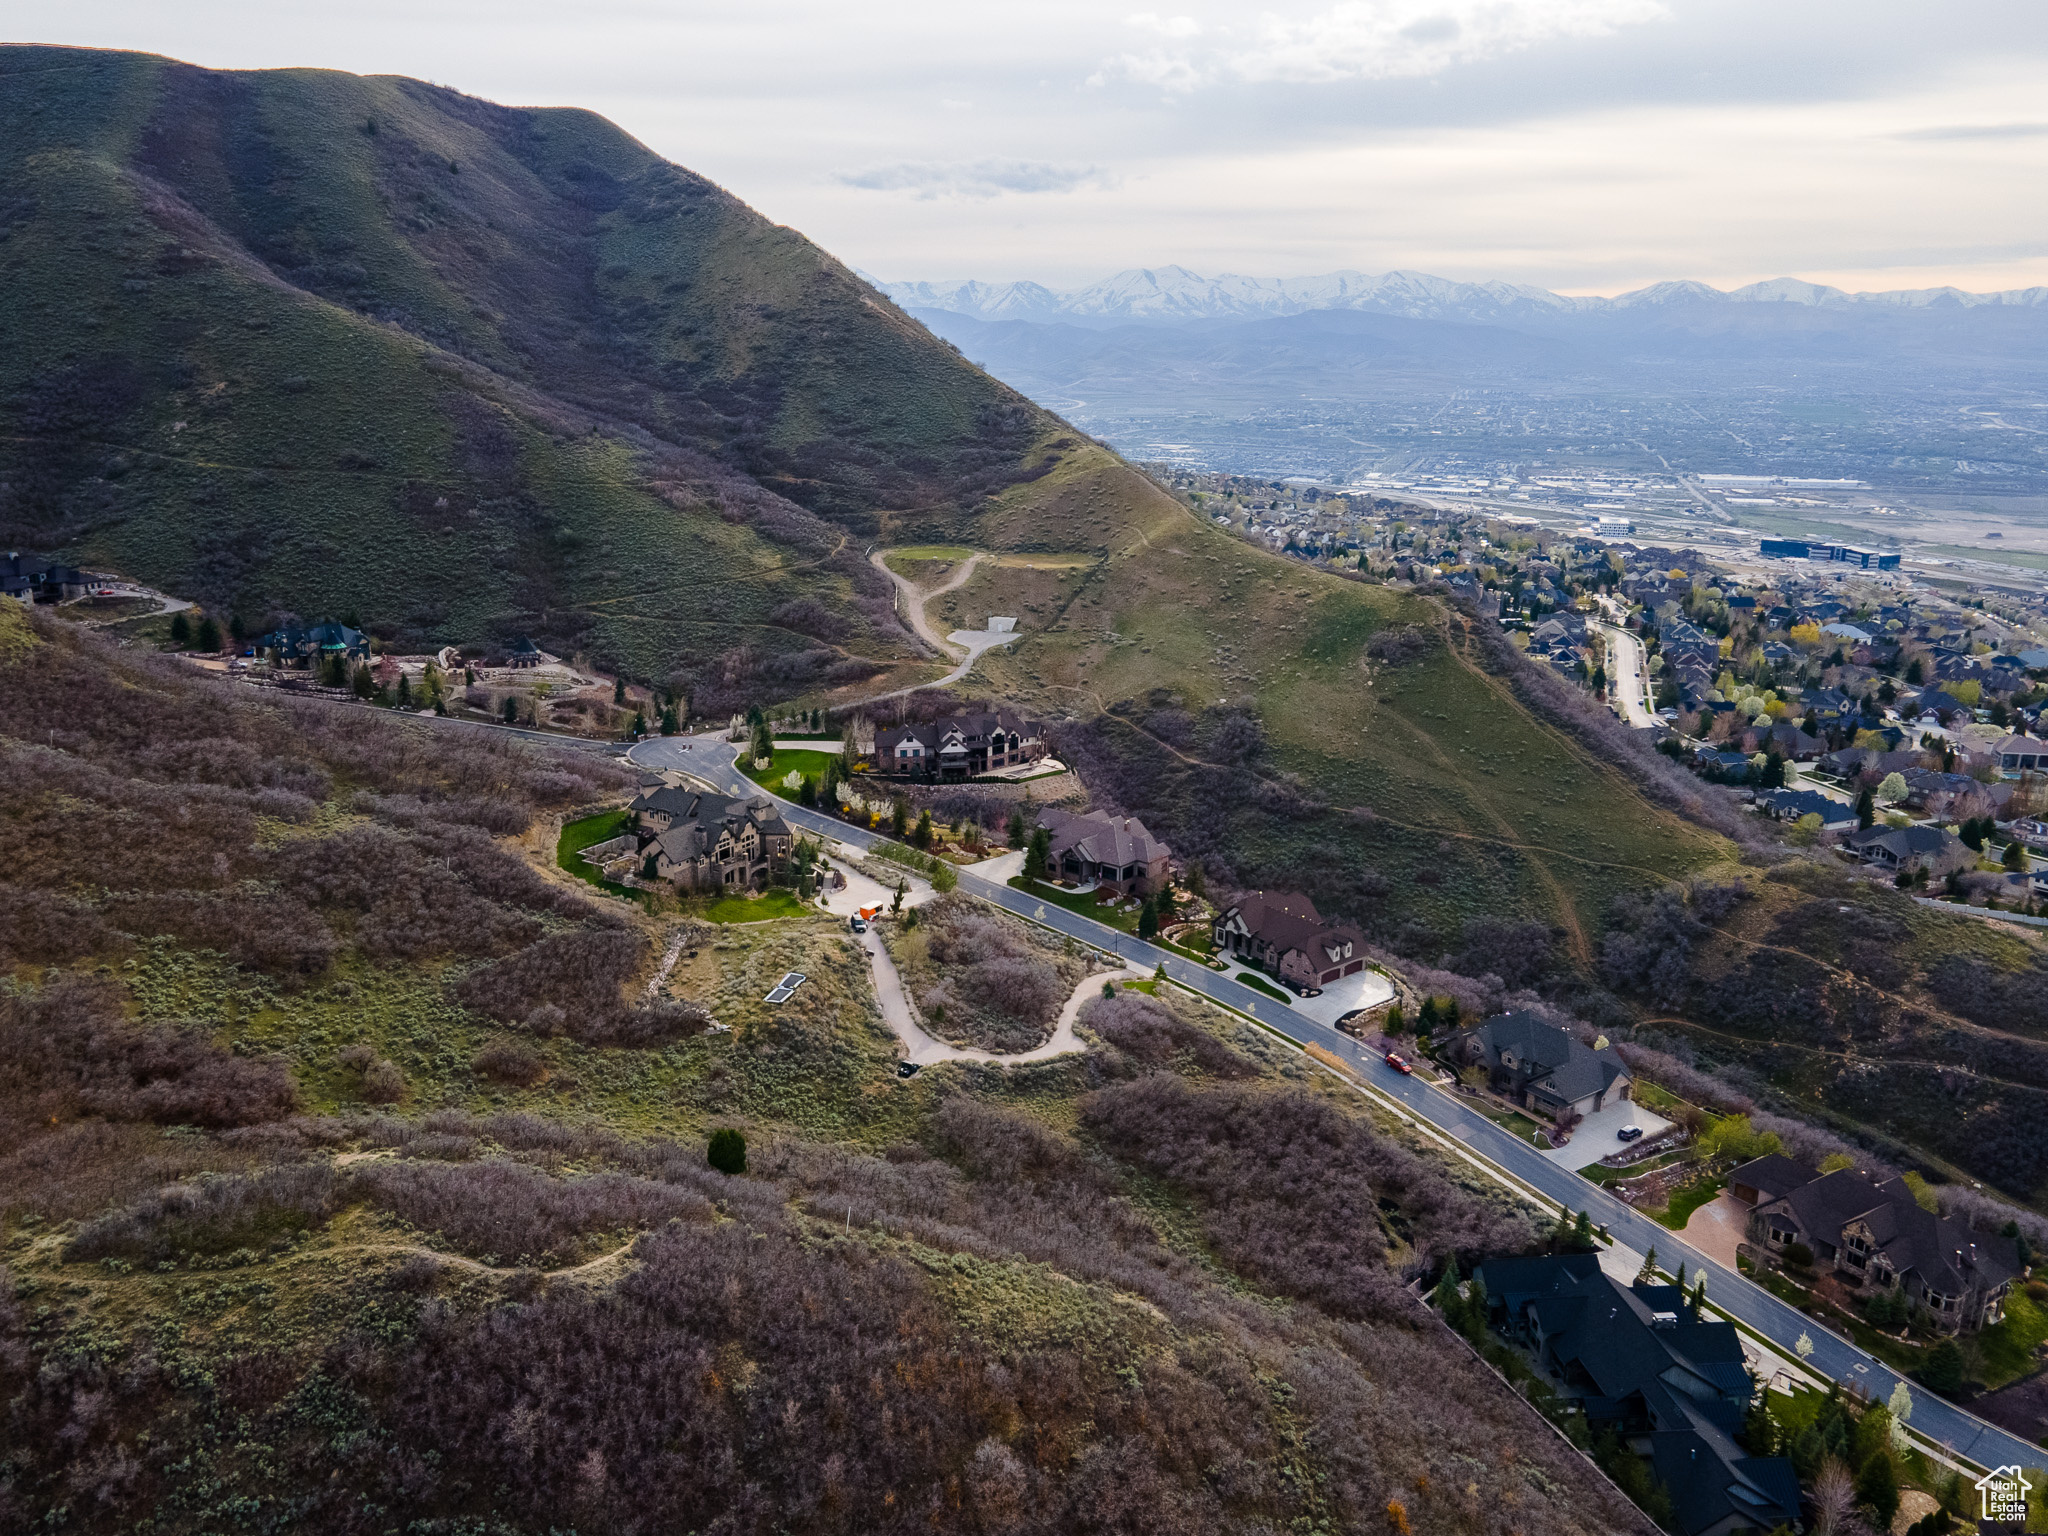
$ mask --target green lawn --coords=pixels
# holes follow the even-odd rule
[[[1126,933],[1136,933],[1139,909],[1119,911],[1100,906],[1094,898],[1093,891],[1079,892],[1064,891],[1043,882],[1030,881],[1019,875],[1007,882],[1014,889]]]
[[[1725,1178],[1695,1179],[1673,1193],[1665,1210],[1651,1213],[1660,1223],[1675,1231],[1682,1231],[1695,1211],[1715,1198],[1725,1185]]]
[[[711,922],[730,924],[815,915],[815,910],[790,890],[775,888],[754,899],[736,895],[723,897],[709,904],[701,915]]]
[[[743,747],[739,761],[741,770],[747,777],[763,787],[792,800],[797,796],[782,786],[781,782],[793,769],[813,778],[821,778],[828,763],[839,760],[838,754],[800,749],[777,750],[773,755],[771,768],[757,771],[752,765],[753,761]]]
[[[622,808],[565,824],[558,839],[557,858],[558,867],[585,881],[614,894],[628,894],[624,888],[604,879],[593,866],[579,856],[583,850],[621,835],[627,828],[629,812]]]
[[[1534,1146],[1542,1146],[1537,1134],[1541,1128],[1536,1121],[1519,1112],[1482,1101],[1477,1106],[1482,1114],[1520,1140]]]
[[[1977,1357],[1973,1374],[1989,1389],[1995,1389],[2032,1374],[2038,1366],[2033,1353],[2036,1346],[2048,1340],[2048,1312],[2019,1288],[2006,1299],[2004,1322],[1983,1330],[1972,1340]]]
[[[1280,987],[1254,972],[1246,971],[1238,971],[1232,978],[1246,986],[1291,1006],[1295,999]]]

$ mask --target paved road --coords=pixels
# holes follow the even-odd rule
[[[1607,641],[1607,655],[1610,666],[1609,695],[1615,702],[1626,724],[1646,728],[1660,723],[1647,705],[1643,670],[1645,651],[1641,641],[1624,629],[1597,622],[1594,626]]]
[[[1806,1368],[1887,1401],[1900,1378],[1891,1369],[1763,1289],[1687,1245],[1682,1238],[1515,1138],[1464,1102],[1433,1085],[1394,1073],[1360,1042],[1203,966],[980,875],[971,867],[961,870],[961,887],[986,900],[1150,970],[1162,964],[1171,980],[1253,1018],[1302,1045],[1314,1044],[1349,1062],[1381,1092],[1553,1202],[1586,1212],[1621,1243],[1641,1253],[1654,1246],[1664,1269],[1710,1270],[1709,1293],[1715,1304],[1793,1357],[1802,1334],[1813,1344]],[[1914,1404],[1911,1427],[1980,1466],[2048,1466],[2048,1452],[1910,1384]],[[735,746],[714,737],[695,737],[686,753],[675,737],[640,744],[633,759],[644,766],[685,769],[735,794],[753,788],[733,767]],[[866,849],[884,840],[879,836],[783,801],[781,814],[793,826]]]

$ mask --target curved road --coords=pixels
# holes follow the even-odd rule
[[[1901,1378],[1890,1368],[1781,1300],[1686,1244],[1679,1236],[1512,1136],[1456,1097],[1429,1083],[1396,1074],[1360,1042],[1203,966],[1011,888],[968,867],[961,869],[961,889],[1150,970],[1163,965],[1167,977],[1304,1045],[1312,1044],[1348,1062],[1379,1092],[1554,1203],[1586,1212],[1621,1243],[1640,1253],[1654,1246],[1666,1269],[1711,1270],[1710,1297],[1722,1312],[1754,1330],[1791,1359],[1802,1335],[1814,1346],[1805,1368],[1886,1401]],[[2048,1453],[1911,1383],[1911,1428],[1978,1466],[2048,1466]],[[638,765],[688,771],[729,792],[744,795],[755,788],[734,769],[735,745],[711,736],[688,739],[670,737],[642,743],[631,754]],[[875,834],[781,800],[781,815],[794,827],[866,849],[885,840]]]
[[[888,577],[895,586],[914,632],[943,656],[965,651],[965,657],[952,671],[933,681],[872,696],[859,702],[872,703],[954,683],[970,673],[984,651],[1021,638],[1021,633],[991,634],[987,632],[959,630],[942,640],[931,626],[924,612],[927,601],[963,586],[983,556],[978,552],[971,555],[947,581],[927,592],[892,569],[886,562],[887,550],[876,550],[870,554],[870,563]]]

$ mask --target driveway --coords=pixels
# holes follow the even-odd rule
[[[1622,1147],[1616,1133],[1627,1125],[1641,1126],[1646,1136],[1654,1135],[1673,1123],[1629,1099],[1609,1105],[1585,1119],[1575,1131],[1566,1146],[1545,1151],[1542,1155],[1550,1161],[1574,1170],[1590,1165]]]
[[[1385,976],[1368,968],[1354,975],[1342,978],[1324,988],[1320,996],[1309,998],[1294,997],[1291,1001],[1296,1013],[1315,1021],[1333,1026],[1346,1014],[1388,1002],[1394,995],[1394,986]]]
[[[1694,1211],[1682,1233],[1686,1242],[1730,1271],[1737,1270],[1737,1246],[1743,1239],[1750,1207],[1724,1190],[1714,1199]]]

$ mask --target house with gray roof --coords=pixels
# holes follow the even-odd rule
[[[642,792],[630,805],[638,838],[637,854],[642,870],[691,891],[739,891],[763,888],[782,873],[794,848],[794,837],[769,797],[760,793],[738,801],[678,788],[664,788]]]
[[[1458,1037],[1452,1044],[1454,1056],[1487,1069],[1494,1090],[1553,1119],[1569,1111],[1583,1117],[1629,1097],[1633,1076],[1614,1052],[1594,1050],[1567,1032],[1524,1012],[1497,1015]]]
[[[1113,888],[1121,896],[1146,896],[1163,889],[1171,874],[1171,851],[1168,845],[1152,836],[1139,820],[1098,811],[1081,814],[1047,810],[1039,820],[1049,835],[1049,869],[1070,882]]]
[[[1738,1439],[1755,1387],[1735,1325],[1698,1317],[1679,1287],[1642,1282],[1627,1284],[1603,1272],[1595,1253],[1490,1259],[1475,1269],[1474,1280],[1485,1288],[1490,1324],[1530,1355],[1554,1389],[1577,1403],[1592,1428],[1614,1430],[1635,1453],[1646,1458],[1668,1493],[1680,1536],[1729,1536],[1796,1523],[1800,1513],[1800,1489],[1789,1459],[1751,1456]]]
[[[1973,867],[1978,855],[1945,829],[1929,826],[1891,827],[1876,825],[1845,837],[1843,845],[1868,864],[1893,872],[1916,872],[1924,870],[1935,879],[1954,871]]]
[[[1858,1295],[1899,1290],[1942,1332],[1972,1331],[2002,1321],[2002,1303],[2024,1268],[2011,1238],[1977,1231],[1924,1209],[1902,1179],[1875,1183],[1851,1168],[1823,1174],[1780,1157],[1740,1166],[1729,1174],[1730,1190],[1755,1192],[1746,1224],[1748,1252],[1753,1259],[1779,1264],[1793,1245],[1804,1245],[1819,1267]]]

